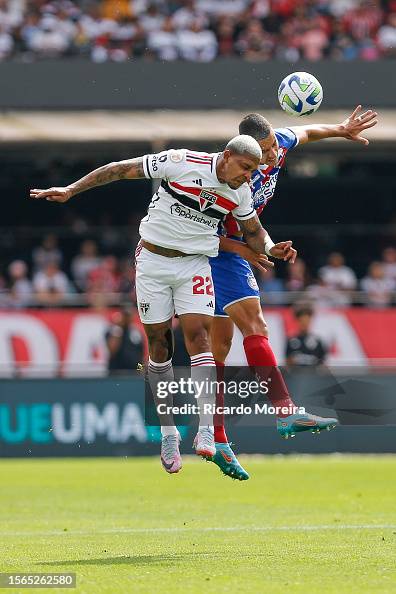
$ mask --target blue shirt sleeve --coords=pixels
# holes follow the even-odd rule
[[[298,140],[296,135],[291,128],[276,128],[275,133],[280,147],[288,149],[293,149],[298,144]]]

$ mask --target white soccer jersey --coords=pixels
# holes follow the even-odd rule
[[[143,157],[144,172],[146,177],[162,179],[161,185],[153,197],[148,209],[148,214],[142,219],[139,230],[142,238],[156,245],[181,251],[188,254],[203,254],[211,257],[218,255],[219,239],[217,232],[218,224],[230,211],[236,219],[245,220],[255,216],[250,188],[246,182],[236,190],[219,181],[216,174],[216,164],[219,153],[209,154],[182,149],[176,150],[172,149],[156,154],[147,155]]]

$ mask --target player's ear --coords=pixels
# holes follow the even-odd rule
[[[224,156],[224,161],[227,162],[229,161],[231,155],[231,151],[227,149],[225,151],[224,149],[223,158]]]

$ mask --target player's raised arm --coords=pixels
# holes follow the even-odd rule
[[[378,113],[370,109],[362,113],[362,106],[358,105],[349,117],[345,119],[342,123],[333,125],[329,124],[316,124],[304,126],[294,126],[291,128],[297,137],[299,144],[305,144],[309,142],[317,141],[328,138],[336,137],[343,138],[357,142],[367,146],[370,141],[362,135],[366,130],[375,126],[378,122],[377,118]]]
[[[268,233],[262,226],[257,215],[247,220],[238,220],[245,239],[249,247],[254,251],[258,253],[265,253],[275,258],[294,263],[298,252],[292,247],[292,241],[290,240],[275,244],[272,240]]]
[[[92,171],[85,176],[73,183],[65,187],[54,187],[47,189],[30,189],[30,198],[39,199],[45,199],[49,201],[61,202],[62,203],[68,201],[72,196],[98,186],[123,179],[138,179],[146,177],[143,165],[143,157],[138,157],[132,159],[109,163]]]

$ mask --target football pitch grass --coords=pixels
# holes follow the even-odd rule
[[[179,475],[170,476],[163,471],[157,458],[113,459],[92,459],[0,460],[0,572],[75,572],[78,576],[76,590],[46,589],[1,590],[5,592],[74,592],[91,594],[158,593],[253,593],[316,592],[359,593],[396,592],[396,456],[344,456],[334,455],[311,457],[241,457],[251,476],[249,481],[237,482],[222,476],[216,466],[194,458],[184,457],[184,468]]]

